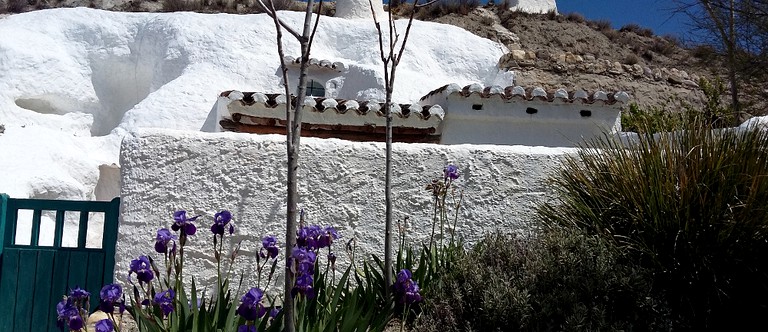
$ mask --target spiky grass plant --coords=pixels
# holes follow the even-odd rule
[[[539,207],[540,215],[547,225],[573,227],[611,239],[644,266],[654,269],[656,289],[664,293],[675,311],[692,328],[727,328],[765,319],[768,309],[768,206],[768,132],[756,129],[709,130],[702,122],[695,121],[684,131],[653,135],[643,133],[635,143],[626,143],[608,136],[587,143],[575,154],[566,158],[562,168],[552,179],[558,199]]]

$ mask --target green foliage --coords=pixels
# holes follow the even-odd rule
[[[674,36],[665,36],[662,38],[654,38],[654,39],[650,47],[652,51],[663,55],[668,56],[674,53],[680,46],[681,42]]]
[[[726,87],[723,81],[718,78],[711,82],[703,78],[698,82],[705,97],[705,104],[702,113],[702,115],[708,126],[715,128],[721,128],[735,126],[739,124],[731,106],[722,104],[722,97],[727,94]],[[688,112],[691,112],[690,107]]]
[[[569,21],[577,23],[582,23],[586,22],[586,18],[581,14],[576,12],[571,12],[566,15],[566,19]]]
[[[466,15],[479,6],[480,6],[480,0],[439,0],[427,6],[419,9],[418,8],[417,17],[421,19],[433,19],[451,14]],[[400,8],[401,13],[405,11]],[[399,6],[403,8],[403,5]],[[409,10],[411,8],[405,8]]]
[[[648,133],[667,132],[681,129],[684,124],[688,122],[688,118],[691,114],[686,111],[673,112],[668,110],[666,106],[654,107],[650,107],[646,109],[641,109],[639,105],[635,103],[631,103],[628,110],[621,113],[622,129],[627,132]]]
[[[610,20],[602,19],[598,19],[600,20],[595,20],[590,22],[590,25],[594,27],[595,30],[602,31],[615,30],[612,28],[612,24]]]
[[[27,6],[27,1],[25,0],[7,0],[6,4],[5,11],[11,13],[20,13],[24,11]]]
[[[539,208],[541,215],[548,225],[577,228],[587,233],[612,241],[628,252],[632,259],[653,271],[656,289],[665,296],[675,314],[681,317],[680,329],[730,329],[751,324],[763,324],[768,310],[768,262],[764,259],[768,251],[768,132],[757,130],[709,130],[709,119],[694,121],[683,131],[659,135],[641,134],[637,143],[626,145],[608,136],[588,143],[574,155],[566,157],[562,169],[555,174],[552,180],[558,199]]]
[[[451,270],[444,271],[426,292],[426,306],[414,329],[420,331],[536,331],[565,330],[576,331],[599,330],[660,330],[668,317],[667,310],[652,296],[649,275],[646,271],[626,262],[618,250],[598,237],[554,229],[532,237],[496,233],[487,236],[471,250],[459,259]]]
[[[155,305],[147,307],[135,302],[128,307],[128,311],[135,320],[139,331],[155,332],[168,331],[187,331],[196,332],[219,331],[236,331],[238,326],[243,323],[235,314],[236,308],[228,287],[228,281],[219,284],[217,296],[207,299],[204,294],[198,298],[196,284],[193,278],[189,295],[184,291],[177,292],[178,300],[175,304],[176,309],[167,319],[163,319],[162,311]]]
[[[166,12],[189,11],[198,11],[203,9],[204,5],[202,0],[163,0],[162,5],[162,11]]]
[[[369,263],[363,263],[364,268],[362,272],[356,272],[351,266],[344,272],[336,285],[328,284],[328,273],[320,271],[315,286],[317,293],[315,298],[298,297],[296,315],[297,319],[296,326],[297,332],[331,332],[335,331],[346,332],[382,331],[392,316],[391,301],[385,301],[382,275],[376,269],[372,269]],[[267,331],[282,331],[282,327],[278,326]],[[350,282],[350,274],[356,280],[356,286]]]
[[[648,37],[652,37],[654,35],[652,30],[647,28],[644,28],[637,24],[633,23],[630,23],[623,26],[618,30],[621,32],[631,32],[636,34],[640,36]]]
[[[716,79],[711,82],[701,77],[699,85],[704,95],[704,106],[699,109],[683,101],[671,98],[664,104],[660,106],[643,109],[635,103],[630,104],[629,109],[622,113],[621,121],[623,130],[628,132],[647,133],[667,132],[684,129],[694,124],[712,128],[723,128],[735,126],[739,124],[738,118],[730,106],[725,105],[722,98],[726,92],[726,88],[722,80]]]

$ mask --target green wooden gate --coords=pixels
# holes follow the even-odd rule
[[[91,292],[91,312],[98,306],[99,291],[104,284],[112,283],[115,259],[120,199],[116,198],[109,202],[24,199],[15,199],[0,193],[0,285],[0,330],[32,332],[58,331],[55,324],[57,318],[56,305],[70,289],[78,286]],[[100,212],[104,214],[104,224],[101,248],[86,248],[86,237],[91,214]],[[32,214],[31,236],[28,245],[16,244],[19,216],[20,209]],[[64,231],[65,217],[79,214],[76,246],[68,247],[61,246]],[[43,214],[55,215],[52,244],[40,244],[41,223]]]

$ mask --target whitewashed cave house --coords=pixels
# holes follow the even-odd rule
[[[452,144],[483,144],[570,147],[602,134],[620,132],[620,109],[630,99],[626,92],[548,90],[538,87],[465,85],[448,84],[438,87],[425,95],[416,103],[392,105],[393,116],[393,139],[398,142]],[[382,101],[377,99],[383,89],[375,73],[368,69],[332,60],[310,59],[302,128],[302,134],[310,137],[335,138],[357,141],[383,141],[386,119],[382,111]],[[230,131],[260,134],[285,134],[285,104],[288,100],[285,95],[255,92],[224,91],[220,96],[215,107],[216,131]],[[337,16],[350,19],[371,19],[370,6],[368,0],[342,0],[337,2]],[[510,2],[510,9],[536,13],[557,11],[555,0],[515,0]],[[286,57],[289,79],[294,82],[298,79],[299,58]],[[382,10],[376,17],[385,17]]]
[[[482,144],[572,147],[588,139],[607,133],[621,132],[620,109],[630,100],[626,92],[611,92],[556,89],[548,91],[539,87],[466,85],[449,84],[437,88],[422,97],[418,103],[393,105],[393,139],[398,142],[450,144]],[[335,138],[357,141],[383,141],[386,119],[382,111],[382,102],[365,92],[384,88],[376,85],[375,75],[359,68],[328,60],[310,59],[302,129],[303,135],[312,137]],[[229,131],[262,134],[285,134],[285,95],[254,92],[226,91],[221,93],[214,109],[218,123],[216,131]],[[295,79],[298,74],[298,59],[287,57],[290,79]],[[364,96],[361,101],[354,96]]]

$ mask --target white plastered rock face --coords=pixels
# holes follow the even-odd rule
[[[510,9],[529,13],[537,13],[541,14],[550,12],[551,11],[557,13],[557,6],[555,0],[513,0],[510,2],[511,6]]]
[[[337,0],[336,7],[335,17],[347,19],[365,19],[370,20],[373,18],[371,10],[371,3],[367,0]],[[375,11],[377,20],[381,22],[387,19],[386,13],[383,9],[383,3],[379,0],[373,0],[373,8]]]
[[[229,133],[199,133],[164,130],[145,130],[124,140],[121,152],[122,178],[122,217],[116,255],[116,280],[125,280],[130,260],[153,251],[153,241],[157,229],[170,226],[174,210],[188,210],[190,215],[203,214],[198,223],[198,234],[191,238],[186,266],[195,273],[199,285],[211,285],[215,277],[210,228],[213,214],[222,209],[231,210],[237,230],[228,245],[242,240],[236,271],[245,274],[244,288],[254,286],[257,253],[264,235],[273,235],[284,244],[286,204],[285,136]],[[458,219],[456,234],[471,245],[487,233],[500,229],[507,232],[527,230],[533,220],[533,209],[537,203],[551,196],[546,179],[569,149],[540,148],[516,146],[494,146],[411,144],[394,143],[393,172],[394,220],[408,218],[407,241],[414,244],[428,242],[432,229],[433,196],[425,187],[432,179],[442,179],[442,169],[448,163],[455,163],[462,174],[456,185],[464,196]],[[383,252],[384,216],[384,145],[379,143],[358,143],[332,139],[303,138],[302,142],[299,173],[299,207],[305,211],[307,223],[336,227],[342,237],[334,246],[339,269],[345,268],[351,261],[343,248],[352,238],[357,242],[357,261]]]

